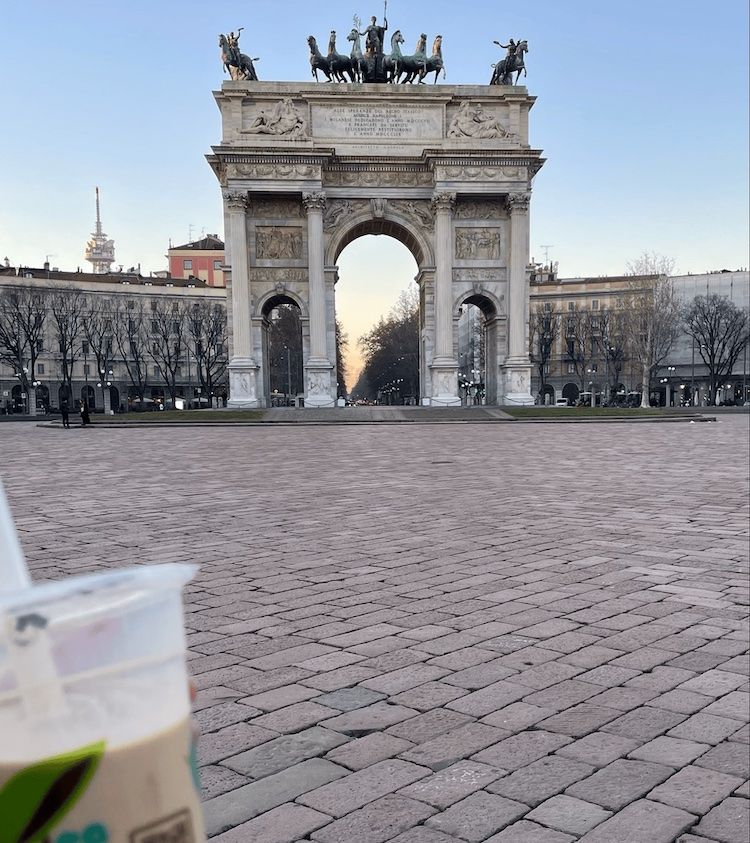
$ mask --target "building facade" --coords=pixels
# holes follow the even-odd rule
[[[147,331],[155,328],[149,317],[153,312],[201,302],[213,302],[226,305],[225,289],[208,287],[201,281],[167,277],[143,276],[137,273],[92,273],[51,270],[46,264],[44,268],[0,267],[0,307],[3,307],[3,294],[14,288],[30,288],[43,294],[43,301],[51,303],[54,293],[66,290],[78,290],[88,295],[91,301],[105,302],[113,315],[142,306]],[[111,412],[171,406],[170,394],[155,358],[145,360],[147,371],[144,408],[128,372],[128,368],[115,342],[111,341],[104,376],[99,372],[95,353],[82,331],[76,341],[72,374],[72,395],[68,397],[69,404],[76,407],[79,401],[86,401],[94,412]],[[62,372],[58,330],[49,306],[36,345],[36,364],[27,377],[34,391],[33,396],[26,393],[17,372],[18,367],[0,359],[0,413],[20,413],[58,409],[68,392]],[[181,355],[176,372],[176,392],[186,405],[199,406],[226,400],[226,384],[217,385],[214,396],[204,394],[197,371],[195,355],[190,353],[190,342],[183,342]],[[28,356],[24,356],[24,368],[29,365]]]
[[[197,241],[174,247],[170,245],[167,255],[169,275],[175,279],[191,280],[198,279],[210,287],[225,287],[224,242],[216,235],[209,234]]]
[[[532,315],[538,307],[560,315],[563,325],[555,344],[545,377],[546,404],[564,398],[575,404],[583,392],[593,394],[595,402],[609,398],[611,380],[607,362],[602,354],[593,353],[584,373],[577,371],[566,348],[565,315],[578,309],[595,315],[615,308],[639,278],[634,276],[559,278],[554,270],[548,267],[539,269],[532,275],[530,289],[530,310]],[[663,406],[684,405],[704,405],[708,400],[708,370],[692,338],[682,331],[656,376],[657,383],[652,385],[652,401]],[[709,296],[715,294],[726,297],[740,309],[750,312],[750,275],[747,270],[724,271],[676,276],[671,279],[680,302],[686,306],[697,296]],[[744,402],[750,399],[750,350],[746,345],[717,397],[718,401]],[[642,388],[641,369],[635,360],[625,358],[616,388],[620,393],[639,393]],[[540,373],[535,366],[532,377],[534,394],[539,396],[541,389]],[[647,284],[655,276],[642,276],[641,280]]]

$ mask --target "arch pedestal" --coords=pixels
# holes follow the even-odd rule
[[[302,326],[306,408],[336,406],[335,300],[336,260],[346,245],[364,234],[389,234],[407,245],[417,261],[420,296],[420,402],[428,406],[459,405],[456,310],[468,299],[480,300],[491,345],[487,381],[498,404],[532,404],[528,335],[529,202],[532,179],[543,163],[540,152],[528,146],[528,113],[534,102],[524,88],[507,86],[380,86],[337,84],[335,88],[310,84],[227,82],[215,96],[222,114],[223,138],[208,159],[222,187],[224,201],[230,321],[230,406],[244,408],[268,406],[268,354],[264,344],[264,306],[275,295],[299,305]],[[287,115],[273,124],[258,120],[259,113]]]

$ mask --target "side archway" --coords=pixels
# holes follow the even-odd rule
[[[458,366],[459,388],[463,385],[464,394],[463,399],[467,404],[474,403],[498,404],[498,332],[499,304],[491,294],[470,292],[462,294],[454,304],[454,318],[457,322],[456,341]]]
[[[303,375],[305,362],[303,328],[303,305],[296,296],[286,292],[277,292],[265,297],[259,304],[261,319],[263,371],[263,386],[265,406],[295,406],[297,396],[303,393]]]

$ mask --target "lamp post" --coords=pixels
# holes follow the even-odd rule
[[[665,390],[665,406],[668,407],[672,406],[671,390],[671,386],[670,379],[674,374],[676,370],[675,366],[667,366],[667,376],[665,380],[666,385]]]
[[[590,407],[596,407],[596,401],[594,389],[594,384],[593,379],[589,381],[590,401]],[[587,373],[591,376],[596,373],[596,369],[592,368],[588,368]]]
[[[286,353],[287,371],[287,405],[289,405],[291,398],[291,376],[290,353],[290,348],[287,346],[285,346]],[[337,392],[338,390],[338,383],[337,385]]]
[[[113,374],[113,370],[100,369],[100,379],[96,386],[102,388],[102,405],[104,413],[108,415],[108,404],[110,404],[109,410],[111,410],[111,399],[109,390],[112,385]]]

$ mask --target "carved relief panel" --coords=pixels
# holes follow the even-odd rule
[[[257,219],[303,219],[303,214],[301,203],[297,200],[289,198],[277,198],[273,197],[265,198],[251,196],[247,203],[247,211],[249,217]]]
[[[300,260],[303,256],[303,233],[302,228],[273,226],[258,226],[256,230],[256,258],[260,260]]]
[[[455,234],[455,257],[460,260],[498,260],[500,256],[501,233],[498,228],[457,228]]]

